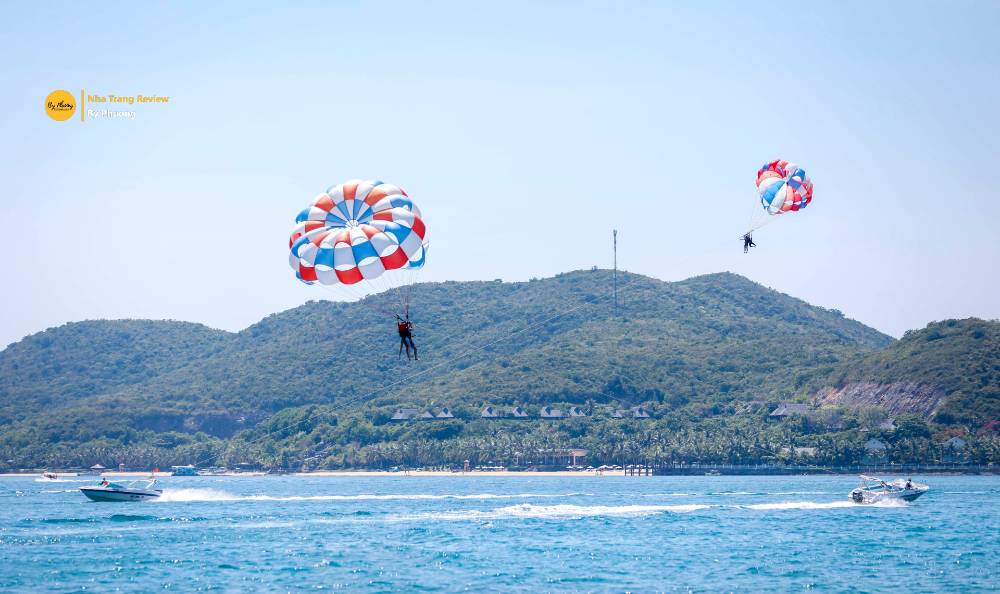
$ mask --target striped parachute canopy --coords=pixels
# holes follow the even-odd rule
[[[803,169],[792,163],[782,160],[776,160],[764,164],[759,170],[757,174],[756,184],[763,208],[771,215],[776,215],[791,211],[797,211],[803,209],[811,202],[813,194],[813,185]]]
[[[299,279],[307,284],[350,285],[380,277],[388,271],[420,269],[425,263],[426,231],[419,210],[401,188],[375,180],[352,180],[332,187],[320,195],[296,217],[296,224],[289,240],[290,264]]]

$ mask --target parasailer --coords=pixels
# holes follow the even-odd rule
[[[332,187],[315,198],[310,205],[298,214],[289,242],[289,262],[299,280],[307,284],[318,284],[345,290],[345,296],[359,298],[371,293],[386,292],[388,299],[394,296],[399,300],[391,305],[393,311],[382,310],[409,324],[406,337],[400,329],[401,342],[406,342],[408,357],[411,347],[416,357],[409,320],[409,289],[402,286],[414,280],[408,275],[424,267],[427,246],[425,226],[418,208],[401,188],[376,180],[352,180]]]
[[[804,209],[811,203],[813,196],[813,184],[804,170],[793,163],[783,160],[774,160],[764,164],[757,172],[756,185],[763,213],[757,208],[749,229],[743,237],[745,253],[755,246],[751,236],[752,232],[770,222],[775,216]]]
[[[400,339],[399,357],[405,348],[408,360],[411,360],[411,348],[412,350],[412,358],[418,361],[417,352],[417,348],[413,340],[412,332],[414,327],[407,314],[405,319],[397,315],[397,328]]]

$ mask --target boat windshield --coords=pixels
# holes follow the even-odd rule
[[[875,489],[884,489],[890,486],[883,480],[877,477],[868,476],[864,475],[860,475],[861,483],[861,487],[868,490]]]
[[[106,479],[102,479],[100,486],[110,490],[125,490],[130,489],[151,490],[155,487],[156,481],[153,479],[146,479],[129,481],[124,483],[115,482],[111,482]]]

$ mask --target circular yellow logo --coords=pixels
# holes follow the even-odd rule
[[[76,108],[76,101],[74,96],[70,93],[64,90],[57,90],[50,93],[45,100],[45,110],[49,117],[57,121],[64,121],[73,116]]]

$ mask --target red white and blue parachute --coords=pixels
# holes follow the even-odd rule
[[[426,249],[426,229],[419,210],[400,187],[374,180],[352,180],[332,187],[320,195],[296,217],[296,223],[289,241],[289,261],[298,279],[310,285],[316,282],[327,285],[353,285],[365,280],[374,280],[389,271],[418,269],[424,266]]]
[[[811,202],[813,194],[813,185],[803,169],[793,163],[782,160],[776,160],[764,164],[759,170],[757,174],[756,184],[762,206],[768,214],[776,215],[791,211],[797,211],[803,209]]]

